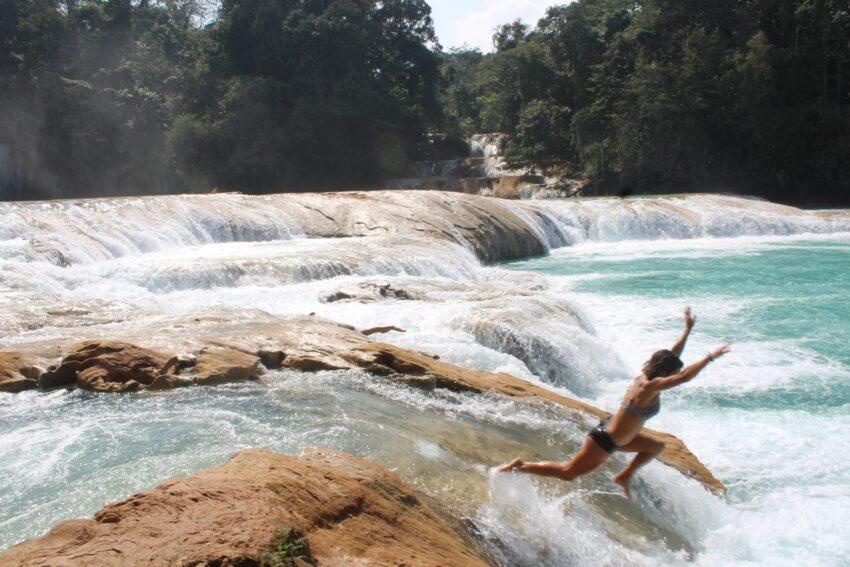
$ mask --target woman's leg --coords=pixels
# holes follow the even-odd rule
[[[526,463],[518,458],[498,469],[502,472],[513,470],[519,472],[557,478],[562,480],[569,481],[595,470],[607,460],[609,454],[588,436],[582,448],[565,464],[553,462],[538,462]]]
[[[619,473],[611,479],[622,488],[626,497],[630,499],[630,481],[635,472],[641,467],[650,461],[663,451],[665,444],[646,433],[640,432],[631,442],[620,447],[619,450],[623,452],[636,452],[638,453],[626,467]]]

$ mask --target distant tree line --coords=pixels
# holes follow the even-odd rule
[[[504,131],[512,136],[508,157],[516,166],[569,169],[592,180],[599,192],[636,191],[730,190],[806,204],[850,203],[850,1],[840,0],[583,0],[550,8],[534,29],[518,22],[502,26],[494,36],[495,53],[486,55],[474,50],[458,50],[444,54],[444,127],[457,132]]]
[[[428,4],[420,0],[224,0],[206,12],[200,0],[0,0],[0,192],[5,199],[160,193],[236,189],[251,192],[349,187],[402,173],[425,139],[427,125],[438,119],[439,58]]]
[[[850,0],[583,0],[550,8],[534,28],[517,21],[496,29],[493,54],[466,49],[445,51],[438,45],[426,0],[220,0],[68,0],[0,0],[0,198],[8,199],[235,190],[258,192],[362,187],[405,172],[410,161],[428,156],[427,132],[463,135],[494,130],[510,134],[509,158],[513,165],[589,177],[598,192],[636,191],[733,190],[794,202],[850,203]]]

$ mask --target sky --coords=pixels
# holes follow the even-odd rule
[[[492,36],[497,26],[519,19],[533,27],[544,14],[547,7],[554,5],[569,3],[568,0],[427,0],[431,6],[435,29],[443,48],[459,47],[466,44],[470,47],[477,47],[484,52],[492,51]]]

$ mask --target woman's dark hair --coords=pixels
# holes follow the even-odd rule
[[[669,376],[678,372],[682,369],[684,365],[682,361],[676,354],[669,350],[664,349],[655,352],[647,362],[643,365],[643,371],[647,378],[651,380],[657,377],[664,377]]]

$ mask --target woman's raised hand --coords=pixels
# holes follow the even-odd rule
[[[685,326],[689,331],[694,325],[696,321],[696,316],[693,315],[690,307],[689,306],[684,309]]]
[[[716,349],[709,354],[712,359],[716,359],[729,352],[731,348],[731,342],[716,348]]]

